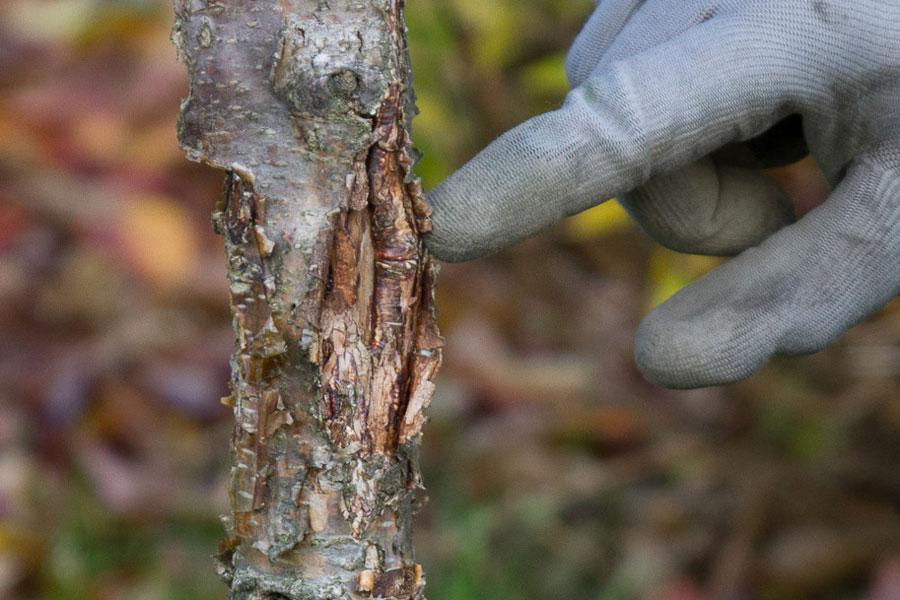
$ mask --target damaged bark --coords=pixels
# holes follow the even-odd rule
[[[214,213],[214,226],[225,237],[236,347],[232,360],[231,396],[223,400],[234,408],[235,424],[230,489],[231,513],[223,518],[228,532],[219,563],[233,599],[259,600],[294,599],[423,598],[424,576],[412,553],[411,520],[421,482],[417,465],[418,443],[441,354],[441,340],[434,322],[432,292],[435,270],[419,237],[430,228],[428,209],[412,169],[409,122],[414,110],[401,0],[176,0],[175,44],[190,73],[191,91],[182,108],[179,136],[189,158],[226,170],[225,196]]]

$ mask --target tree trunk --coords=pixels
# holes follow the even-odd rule
[[[417,465],[419,438],[439,362],[441,341],[433,319],[432,288],[435,269],[425,252],[419,235],[430,227],[428,210],[412,168],[408,126],[414,109],[401,0],[176,0],[175,44],[190,73],[190,94],[183,106],[179,137],[190,158],[226,170],[225,196],[214,213],[214,224],[225,239],[236,345],[232,365],[230,404],[235,415],[230,489],[231,513],[224,518],[228,535],[220,557],[232,599],[423,598],[424,577],[412,554],[411,519],[421,482]]]

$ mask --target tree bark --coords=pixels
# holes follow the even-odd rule
[[[214,224],[225,239],[236,345],[232,360],[231,395],[223,401],[233,406],[235,420],[230,488],[231,513],[223,518],[228,532],[219,563],[233,599],[423,598],[424,577],[412,554],[411,521],[421,483],[417,462],[419,439],[441,354],[441,341],[433,317],[432,288],[435,272],[419,236],[430,228],[429,211],[413,174],[408,127],[414,109],[401,0],[177,0],[173,39],[190,74],[190,93],[182,108],[179,136],[189,158],[226,170],[224,198],[214,212]]]

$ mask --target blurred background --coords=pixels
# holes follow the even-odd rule
[[[896,303],[815,357],[776,360],[752,380],[734,386],[691,392],[666,392],[643,381],[632,364],[632,331],[649,308],[716,264],[716,260],[673,254],[654,245],[610,202],[498,256],[444,269],[439,282],[440,320],[447,339],[446,359],[426,434],[423,461],[430,501],[417,519],[417,546],[432,600],[622,599],[900,599],[900,309]],[[231,338],[222,243],[212,232],[209,215],[220,190],[222,175],[186,161],[175,140],[175,120],[187,77],[168,39],[172,16],[168,0],[4,0],[0,5],[0,599],[204,600],[224,597],[211,560],[221,533],[230,414],[218,401],[225,394]],[[424,154],[418,170],[429,188],[499,133],[527,117],[555,107],[565,94],[564,53],[593,4],[592,0],[410,0],[408,14],[421,116],[416,121],[415,141]],[[805,164],[774,174],[807,206],[827,193],[813,166]]]

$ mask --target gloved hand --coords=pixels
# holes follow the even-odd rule
[[[797,354],[817,351],[900,293],[900,0],[601,0],[570,53],[566,66],[573,89],[560,109],[531,119],[500,137],[429,194],[435,231],[425,241],[438,258],[456,262],[487,254],[531,235],[557,221],[616,195],[649,234],[666,246],[686,252],[739,255],[675,295],[646,318],[636,334],[636,361],[647,378],[669,388],[691,388],[731,382],[749,376],[774,353]],[[783,194],[757,168],[800,158],[808,148],[835,188],[829,200],[796,222]]]

